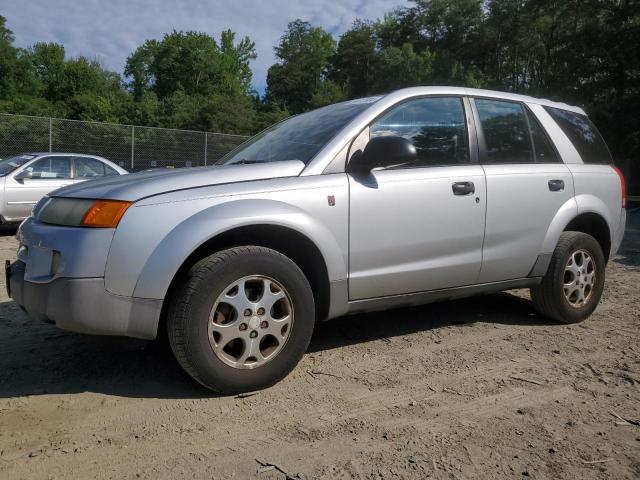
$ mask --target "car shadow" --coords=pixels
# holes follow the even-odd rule
[[[197,398],[212,397],[211,393],[190,379],[182,370],[167,347],[161,343],[124,338],[81,335],[60,330],[54,326],[29,319],[12,301],[5,301],[0,308],[0,399],[33,395],[90,392],[133,398]],[[362,343],[455,325],[468,325],[477,321],[528,326],[547,325],[547,321],[535,315],[528,300],[506,293],[478,297],[382,312],[356,315],[318,324],[308,351],[312,353]]]
[[[353,315],[322,323],[317,325],[308,351],[312,353],[347,346],[353,344],[408,335],[419,332],[434,330],[450,326],[464,326],[479,322],[485,322],[497,324],[529,326],[542,326],[554,323],[537,315],[530,301],[506,292],[478,296],[457,300],[438,302],[420,306]]]

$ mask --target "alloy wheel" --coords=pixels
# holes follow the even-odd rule
[[[290,334],[294,319],[293,303],[286,289],[274,279],[260,275],[251,275],[240,279],[227,286],[215,301],[208,320],[208,332],[209,342],[215,355],[226,364],[234,368],[243,369],[252,369],[263,365],[277,356],[284,346]]]

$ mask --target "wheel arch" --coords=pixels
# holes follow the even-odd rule
[[[590,198],[588,202],[580,201],[580,197],[574,197],[563,204],[558,210],[548,228],[540,250],[540,255],[550,255],[554,250],[562,233],[566,231],[577,231],[591,235],[597,240],[601,247],[607,262],[611,252],[612,236],[610,225],[607,219],[607,211],[601,201],[597,202]]]
[[[575,231],[584,233],[593,236],[601,248],[605,258],[605,262],[608,262],[611,249],[611,232],[608,224],[604,217],[598,213],[594,212],[584,212],[579,214],[566,225],[563,231]]]
[[[271,224],[254,224],[232,228],[216,235],[200,244],[187,258],[173,275],[163,302],[161,317],[161,325],[165,319],[168,304],[176,288],[180,281],[193,265],[203,258],[219,251],[238,246],[251,245],[264,247],[272,249],[286,256],[299,266],[312,288],[316,310],[316,320],[326,319],[329,311],[330,301],[330,281],[326,262],[322,253],[316,244],[306,235],[290,227]]]

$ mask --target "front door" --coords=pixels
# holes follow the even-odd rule
[[[470,151],[469,143],[476,137],[469,135],[466,120],[468,116],[461,97],[426,97],[405,102],[392,109],[369,126],[369,136],[396,135],[409,139],[417,147],[418,159],[415,164],[375,170],[366,176],[349,175],[350,187],[350,255],[349,298],[355,300],[475,284],[481,268],[486,202],[485,176],[481,166],[476,163],[475,140]]]
[[[71,157],[51,155],[35,160],[7,177],[5,189],[5,217],[7,221],[19,220],[29,216],[34,205],[45,195],[54,190],[72,183],[71,172]],[[17,179],[14,177],[23,171],[30,172],[30,178]]]

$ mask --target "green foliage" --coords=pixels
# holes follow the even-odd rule
[[[331,35],[318,27],[312,27],[309,23],[299,20],[289,23],[288,28],[275,50],[279,62],[271,67],[268,72],[267,83],[267,98],[293,113],[300,113],[312,107],[311,100],[314,95],[326,98],[326,91],[321,92],[320,90],[328,72],[330,59],[335,51],[335,43]]]
[[[255,43],[246,37],[238,41],[231,30],[223,31],[218,39],[204,33],[172,31],[160,39],[147,40],[128,57],[123,80],[120,75],[104,70],[98,62],[83,57],[67,59],[63,45],[41,42],[27,49],[16,48],[4,18],[0,16],[0,111],[7,112],[245,134],[254,133],[293,114],[338,101],[380,93],[407,86],[443,84],[498,89],[554,98],[586,107],[618,159],[640,157],[640,6],[636,0],[414,0],[411,7],[392,11],[376,21],[358,20],[335,41],[330,33],[301,20],[291,21],[275,49],[277,62],[269,69],[264,99],[252,91],[250,61],[255,58]]]
[[[406,43],[398,47],[389,47],[384,49],[380,52],[379,59],[380,60],[375,82],[372,89],[376,92],[382,92],[404,87],[424,84],[428,83],[432,72],[433,57],[429,50],[425,50],[421,54],[417,54],[414,50],[412,44]]]
[[[361,21],[356,21],[350,30],[343,34],[339,40],[336,53],[332,60],[332,67],[330,77],[337,83],[345,86],[348,96],[355,98],[367,95],[374,82],[378,66],[377,37],[374,25],[369,22]]]
[[[16,67],[17,59],[17,49],[13,47],[13,41],[14,39],[13,32],[6,27],[6,19],[0,15],[0,98],[7,98],[14,92],[15,86],[15,76],[14,71]]]
[[[173,96],[177,91],[188,95],[201,95],[206,96],[216,94],[234,95],[250,93],[251,73],[248,62],[255,57],[255,44],[248,38],[244,38],[236,45],[234,41],[235,34],[229,30],[222,33],[220,45],[208,34],[197,32],[173,32],[164,36],[161,41],[148,40],[127,59],[125,74],[133,79],[131,84],[134,94],[138,97],[147,91],[153,91],[160,100]]]

